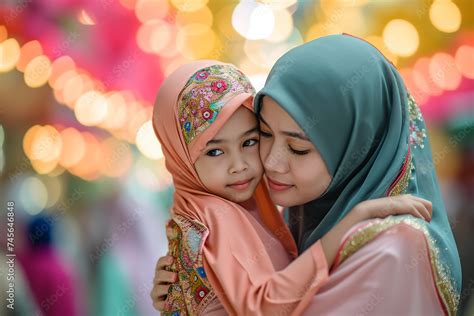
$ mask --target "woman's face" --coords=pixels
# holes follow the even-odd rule
[[[260,155],[268,181],[271,198],[276,204],[286,207],[301,205],[319,197],[325,192],[331,181],[331,177],[324,161],[318,151],[295,121],[270,97],[264,96],[260,116],[260,127],[261,131],[260,144]]]

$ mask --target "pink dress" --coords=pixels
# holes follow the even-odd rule
[[[376,219],[363,222],[356,225],[345,235],[339,253],[329,277],[322,285],[314,296],[310,297],[302,315],[444,315],[444,305],[436,286],[427,240],[423,232],[415,227],[402,223],[396,223],[348,254],[348,250],[354,242],[353,238],[363,228],[372,223],[380,224],[382,220]],[[290,264],[291,257],[280,243],[265,227],[259,217],[257,212],[248,211],[249,219],[263,242],[276,271],[282,270]],[[219,299],[215,295],[202,311],[202,315],[228,315]],[[292,273],[296,281],[298,278],[297,273]]]
[[[258,234],[260,238],[263,242],[268,253],[272,261],[274,267],[276,271],[283,269],[289,265],[291,261],[291,257],[284,248],[276,237],[267,230],[260,218],[257,210],[251,210],[253,211],[248,211],[249,216],[250,220]],[[224,307],[217,297],[215,297],[204,310],[203,315],[210,315],[214,316],[223,315],[228,315],[224,308]]]
[[[168,316],[183,315],[224,315],[228,314],[245,315],[273,315],[286,309],[287,314],[298,315],[302,312],[319,288],[328,278],[328,270],[321,243],[317,242],[290,264],[293,257],[280,242],[280,235],[274,235],[265,228],[263,219],[257,215],[257,211],[250,210],[242,213],[254,231],[259,243],[256,247],[249,247],[247,256],[241,261],[236,260],[233,253],[221,257],[205,256],[201,250],[208,235],[210,236],[216,231],[210,231],[197,221],[174,215],[168,226],[176,237],[169,240],[169,254],[176,258],[169,270],[178,272],[178,282],[172,284],[168,293],[162,315]],[[262,262],[271,266],[252,277],[248,273],[249,269],[262,267]],[[213,273],[226,281],[209,282],[207,277],[209,273]],[[245,238],[245,235],[232,235],[225,238]]]
[[[425,315],[445,315],[434,280],[427,241],[423,232],[410,225],[399,223],[386,230],[352,254],[348,259],[331,271],[327,283],[319,289],[303,315],[412,315],[416,316]],[[359,228],[374,220],[370,220],[357,225],[347,233],[343,240],[347,239]]]
[[[445,315],[442,302],[437,291],[430,262],[428,245],[424,233],[411,226],[400,223],[383,232],[370,242],[359,249],[342,263],[330,272],[329,279],[325,285],[321,287],[309,304],[303,315],[366,315]],[[252,213],[256,219],[255,226],[265,244],[276,246],[267,248],[269,254],[272,258],[276,269],[283,269],[290,261],[288,254],[279,243],[258,221],[258,215]],[[205,315],[228,315],[217,298],[205,310]],[[343,240],[349,239],[353,233],[371,221],[367,221],[356,225],[347,233]]]

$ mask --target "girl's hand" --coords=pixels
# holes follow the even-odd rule
[[[431,222],[432,207],[432,203],[424,199],[407,194],[398,196],[388,197],[364,201],[358,204],[336,225],[325,235],[321,239],[322,245],[326,256],[328,267],[331,267],[342,239],[346,232],[354,225],[362,221],[373,218],[381,218],[393,215],[403,215],[408,214],[418,218],[424,219]]]
[[[411,215],[418,218],[424,219],[427,221],[431,221],[432,208],[432,204],[430,201],[408,194],[382,198],[364,201],[355,206],[350,213],[353,213],[358,216],[352,217],[355,221],[354,224],[361,221],[373,218],[383,218],[392,215]]]

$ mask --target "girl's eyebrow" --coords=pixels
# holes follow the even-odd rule
[[[310,143],[310,140],[305,134],[301,132],[287,131],[281,131],[281,133],[287,136],[300,139],[305,141],[309,141]],[[259,117],[262,122],[269,127],[269,125],[263,118],[261,114],[260,113]]]
[[[243,133],[242,133],[240,137],[243,137],[247,135],[251,134],[255,132],[258,132],[259,130],[258,126],[256,126],[254,127]],[[206,145],[207,146],[211,145],[212,144],[219,144],[225,142],[226,142],[226,140],[220,139],[213,139],[209,141],[208,141]]]

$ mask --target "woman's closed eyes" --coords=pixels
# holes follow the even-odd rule
[[[305,155],[309,153],[310,152],[309,148],[308,150],[298,150],[294,149],[291,145],[288,145],[288,147],[291,153],[292,153],[296,155]]]
[[[297,155],[305,155],[309,153],[310,151],[310,149],[304,150],[299,150],[294,148],[289,144],[288,143],[288,148],[291,153]],[[273,135],[270,133],[261,129],[260,130],[260,136],[264,138],[271,138]]]

